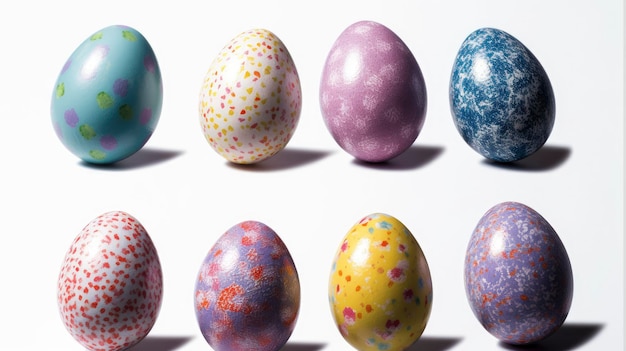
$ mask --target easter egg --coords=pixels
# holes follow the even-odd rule
[[[119,211],[113,211],[102,214],[87,224],[76,237],[66,253],[58,280],[57,289],[57,300],[63,323],[73,338],[89,351],[117,351],[127,349],[141,341],[149,332],[155,323],[160,309],[162,298],[162,270],[156,249],[146,230],[139,221],[127,213]]]
[[[369,350],[405,350],[421,337],[429,318],[432,302],[432,285],[429,268],[423,252],[413,235],[397,218],[381,213],[375,213],[365,217],[353,226],[341,242],[332,265],[329,283],[329,299],[332,316],[343,338],[355,348],[362,351]]]
[[[526,344],[539,341],[550,335],[560,327],[568,315],[573,293],[573,277],[569,257],[561,240],[549,223],[538,213],[526,205],[514,202],[504,202],[494,206],[483,215],[472,233],[466,253],[464,273],[466,294],[473,313],[485,329],[501,341],[512,344]]]
[[[160,116],[162,104],[162,82],[160,70],[156,57],[148,41],[135,29],[125,26],[114,25],[101,29],[90,36],[80,44],[66,61],[57,79],[53,90],[51,106],[52,123],[58,137],[66,148],[83,161],[95,164],[110,164],[131,156],[143,147],[155,130]]]
[[[555,99],[550,81],[541,64],[528,48],[513,36],[501,30],[490,28],[482,28],[471,33],[462,44],[454,61],[449,88],[449,99],[454,124],[465,142],[472,148],[487,159],[498,162],[510,162],[520,160],[534,153],[542,147],[551,133],[555,119]]]
[[[285,44],[271,31],[264,29],[254,29],[239,34],[223,47],[211,64],[205,76],[200,93],[199,113],[202,130],[207,141],[214,150],[228,161],[239,164],[250,164],[259,162],[273,156],[284,148],[292,137],[299,122],[302,102],[300,81],[295,64]]]
[[[242,350],[277,351],[284,346],[294,330],[300,308],[300,285],[297,271],[289,251],[278,235],[268,225],[255,221],[244,221],[232,227],[219,237],[204,259],[197,277],[194,303],[197,320],[202,334],[209,345],[216,351],[235,351]]]
[[[360,21],[349,26],[341,33],[332,46],[324,63],[319,90],[319,98],[323,120],[332,137],[343,150],[359,160],[369,162],[382,162],[392,159],[407,150],[417,139],[425,120],[427,97],[424,79],[420,68],[411,51],[398,35],[384,25],[371,21]]]

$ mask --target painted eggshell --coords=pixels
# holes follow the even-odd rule
[[[291,335],[296,323],[300,304],[300,284],[296,268],[287,247],[275,232],[263,223],[252,221],[245,221],[232,227],[219,238],[208,253],[201,266],[195,288],[195,312],[200,329],[208,344],[216,351],[233,350],[246,350],[277,351],[283,347]]]
[[[351,25],[343,31],[333,44],[324,64],[319,91],[322,116],[328,130],[341,148],[357,159],[368,162],[381,162],[389,160],[407,150],[415,141],[421,130],[425,119],[427,100],[425,83],[419,66],[411,51],[397,35],[384,25],[370,21],[361,21]]]
[[[98,164],[108,164],[127,158],[141,149],[154,132],[160,116],[162,104],[162,80],[158,63],[150,44],[136,29],[117,25],[104,28],[96,32],[79,45],[66,62],[58,77],[52,94],[51,111],[52,123],[57,135],[68,150],[86,162]]]
[[[537,58],[518,40],[506,32],[491,28],[482,28],[471,33],[462,44],[454,62],[450,81],[449,94],[452,116],[457,129],[466,143],[485,158],[499,162],[510,162],[522,159],[534,153],[544,145],[552,131],[555,118],[555,100],[550,80]]]
[[[476,317],[485,329],[501,341],[512,344],[526,344],[538,341],[550,335],[560,327],[566,318],[571,304],[573,292],[573,278],[569,258],[564,246],[556,232],[540,214],[523,204],[512,202],[503,202],[489,209],[480,220],[471,236],[465,259],[465,285],[468,301]]]
[[[375,213],[364,218],[352,227],[343,240],[336,254],[332,267],[329,284],[329,299],[332,315],[341,334],[348,343],[359,350],[405,350],[421,337],[429,318],[432,301],[432,285],[429,268],[425,256],[413,235],[400,221],[391,216],[379,213]]]
[[[72,243],[65,257],[58,280],[58,304],[63,322],[68,331],[82,346],[91,351],[113,351],[124,350],[140,342],[149,332],[156,321],[162,301],[162,274],[160,262],[154,244],[145,229],[135,218],[124,212],[114,211],[100,215],[85,226]]]
[[[208,142],[215,151],[231,162],[241,164],[257,163],[274,155],[283,149],[291,139],[299,121],[302,102],[300,81],[293,59],[283,42],[273,33],[265,29],[253,29],[237,35],[219,52],[206,73],[200,94],[199,113],[202,130]]]

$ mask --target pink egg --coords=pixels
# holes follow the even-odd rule
[[[381,24],[370,21],[362,21],[353,24],[343,31],[332,46],[323,68],[320,87],[320,102],[322,115],[328,129],[339,146],[357,159],[368,162],[383,162],[401,154],[413,144],[421,131],[425,118],[427,97],[424,79],[417,61],[405,43],[393,31]]]
[[[112,211],[101,215],[93,220],[82,229],[67,251],[58,280],[58,304],[62,320],[69,333],[84,347],[91,351],[113,351],[124,350],[138,343],[149,333],[155,322],[160,309],[162,298],[162,274],[160,262],[154,245],[146,230],[135,218],[124,212]]]

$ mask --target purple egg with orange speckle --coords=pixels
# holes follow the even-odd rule
[[[285,345],[295,327],[300,305],[300,287],[298,275],[290,253],[280,237],[267,225],[254,221],[245,221],[234,226],[227,231],[217,240],[204,259],[197,278],[195,290],[195,312],[200,329],[205,339],[214,350],[245,350],[278,351]]]
[[[542,340],[560,328],[569,313],[573,294],[573,276],[570,261],[564,245],[551,225],[537,212],[528,206],[514,202],[503,202],[489,209],[479,221],[472,235],[466,252],[465,265],[465,285],[468,301],[475,316],[487,331],[503,342],[511,344],[528,344]]]

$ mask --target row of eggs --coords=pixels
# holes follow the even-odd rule
[[[96,32],[79,45],[63,66],[53,89],[51,111],[53,126],[62,143],[79,158],[90,163],[112,163],[130,156],[143,147],[155,130],[161,113],[163,90],[160,68],[154,52],[146,39],[135,29],[123,26],[110,26]],[[408,46],[389,28],[374,21],[360,21],[351,25],[342,32],[332,46],[323,67],[319,89],[321,113],[327,128],[339,146],[357,159],[368,162],[383,162],[399,155],[412,145],[420,133],[425,120],[427,103],[426,85],[418,63]],[[500,29],[482,28],[470,34],[462,44],[455,59],[449,85],[450,108],[456,128],[468,145],[488,159],[500,162],[512,162],[529,156],[543,146],[552,131],[555,115],[555,102],[550,80],[536,57],[516,38]],[[254,29],[238,35],[225,45],[212,62],[204,78],[199,96],[199,117],[204,136],[213,149],[229,161],[242,164],[256,163],[271,157],[284,148],[294,134],[300,118],[302,98],[299,76],[293,59],[283,42],[273,33],[264,29]]]
[[[572,301],[573,279],[569,257],[558,235],[546,219],[530,207],[517,202],[503,202],[492,207],[480,218],[469,240],[464,263],[464,281],[468,302],[475,316],[487,331],[503,342],[522,345],[542,340],[557,330],[566,318]],[[125,212],[113,211],[100,215],[85,226],[76,237],[66,253],[58,279],[58,305],[64,325],[73,337],[88,350],[118,351],[126,349],[140,342],[151,330],[160,311],[163,287],[161,264],[155,246],[146,230],[137,219]],[[374,212],[354,224],[340,242],[331,265],[328,294],[331,313],[338,330],[346,341],[358,350],[406,350],[420,338],[429,320],[433,298],[433,286],[425,252],[407,227],[392,215]],[[264,223],[249,220],[236,224],[219,237],[204,258],[197,275],[194,292],[194,308],[200,331],[213,350],[280,350],[290,337],[297,321],[300,307],[300,282],[295,263],[288,249],[277,233]]]

